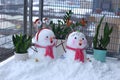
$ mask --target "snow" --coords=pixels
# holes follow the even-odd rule
[[[91,14],[92,13],[92,9],[74,9],[71,11],[75,14]]]
[[[35,57],[40,53],[37,53],[35,52],[31,49],[28,50],[29,54],[29,59],[26,61],[16,61],[14,58],[14,56],[8,59],[7,61],[0,63],[0,80],[120,80],[120,75],[119,77],[120,69],[120,62],[116,60],[118,59],[112,58],[107,58],[107,61],[104,63],[102,63],[98,61],[94,60],[93,56],[87,54],[87,58],[90,58],[91,62],[88,61],[84,63],[78,62],[70,59],[63,56],[54,60],[49,60],[44,58],[44,59],[41,58],[40,57],[38,62],[35,61]],[[34,38],[33,41],[34,43]]]
[[[1,29],[11,28],[15,28],[15,24],[12,23],[8,21],[3,21],[5,22],[0,22],[1,27],[0,28]]]
[[[0,18],[2,19],[15,20],[15,19],[19,20],[23,20],[23,16],[20,15],[14,16],[3,14],[1,14]]]
[[[93,56],[91,55],[87,55],[92,61],[90,62],[88,61],[84,63],[79,62],[75,61],[71,61],[70,59],[66,58],[59,58],[56,60],[48,61],[50,60],[40,60],[39,62],[35,62],[35,59],[33,58],[33,54],[31,54],[29,59],[26,61],[15,61],[14,58],[6,64],[1,66],[1,63],[0,66],[0,80],[120,80],[120,75],[119,77],[120,69],[120,62],[118,61],[114,58],[107,58],[107,61],[104,63],[102,63],[98,61],[94,60]]]
[[[106,15],[106,17],[115,18],[120,18],[120,16],[115,15],[115,13],[113,12],[102,11],[101,14],[90,14],[91,16],[102,17],[100,16]]]
[[[12,35],[6,36],[4,35],[0,35],[0,45],[5,48],[12,48],[13,46],[12,39]]]
[[[87,54],[87,58],[88,56],[91,60],[91,62],[88,61],[84,63],[79,62],[75,61],[71,61],[71,60],[65,57],[61,57],[56,60],[50,60],[40,59],[39,62],[35,62],[35,56],[34,58],[35,52],[33,53],[29,53],[29,59],[26,61],[15,61],[14,58],[12,57],[13,59],[9,59],[11,60],[4,63],[0,63],[0,80],[120,80],[120,75],[119,77],[120,69],[120,61],[114,58],[107,58],[106,62],[104,63],[102,63],[98,61],[94,60],[93,56]],[[90,8],[89,10],[76,9],[73,9],[73,12],[76,14],[80,13],[81,11],[82,10],[82,13],[80,14],[90,13],[92,13],[91,12]],[[108,14],[107,12],[102,12],[102,14],[91,14],[92,17],[92,15],[97,16],[103,16],[104,14]],[[12,18],[14,17],[12,16],[5,15],[1,17],[3,18],[7,18],[12,19],[10,18],[16,19],[16,17]],[[5,39],[1,39],[0,42],[3,43],[4,43],[4,41],[8,40],[8,39],[4,40]],[[62,8],[62,10],[67,10],[70,8]],[[44,8],[49,9],[54,7],[47,7],[47,6]],[[111,14],[110,12],[108,16],[108,17],[112,15],[113,16],[112,12]],[[114,16],[116,19],[116,17],[119,18],[119,16]],[[54,10],[57,12],[59,12],[59,10]],[[17,18],[21,18],[21,16],[18,16]],[[10,23],[10,25],[15,25]],[[38,18],[39,17],[35,17],[33,18]],[[8,47],[8,43],[6,46]],[[57,8],[58,7],[54,8],[57,9]],[[33,19],[34,22],[35,19]],[[8,38],[11,39],[11,35],[10,38]],[[93,35],[92,33],[91,35]],[[31,52],[30,50],[29,52]],[[37,52],[36,54],[38,54]]]

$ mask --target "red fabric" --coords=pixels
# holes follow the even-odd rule
[[[39,34],[41,31],[42,30],[39,30],[36,35],[36,39],[38,42]]]
[[[37,24],[35,23],[41,19],[36,19],[34,23],[35,24]]]
[[[68,46],[66,46],[66,48],[71,50],[75,51],[75,58],[73,59],[78,60],[84,62],[84,55],[83,50],[85,49],[73,48],[72,48]]]
[[[37,44],[35,44],[36,47],[41,48],[45,48],[46,50],[45,56],[48,56],[52,58],[53,59],[54,59],[53,50],[53,46],[54,48],[55,44],[47,46],[41,46]]]

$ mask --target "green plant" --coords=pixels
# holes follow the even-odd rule
[[[83,17],[82,20],[80,22],[77,21],[76,22],[74,22],[71,20],[72,14],[74,13],[70,10],[66,12],[66,14],[64,15],[63,20],[67,27],[70,27],[74,31],[76,27],[78,27],[78,26],[84,26],[87,23],[83,21]],[[82,22],[81,22],[82,21]]]
[[[13,43],[15,50],[16,53],[22,53],[20,54],[24,53],[27,53],[27,49],[31,46],[31,38],[32,40],[31,36],[24,35],[20,34],[21,35],[15,34],[17,35],[13,35],[12,38]]]
[[[101,25],[103,20],[105,16],[104,16],[101,18],[96,30],[97,30],[95,35],[93,39],[93,45],[94,49],[97,49],[106,50],[106,48],[110,41],[110,34],[112,33],[113,27],[110,28],[107,22],[105,24],[104,28],[103,35],[100,36],[99,34],[101,33],[99,32],[100,30]]]
[[[68,19],[69,20],[70,20],[73,13],[70,9],[69,12],[68,10],[64,16],[63,20],[66,24]]]
[[[83,25],[84,21],[81,22],[83,23],[76,21],[78,22],[73,22],[71,19],[73,13],[70,9],[69,11],[67,11],[65,15],[63,17],[63,22],[62,20],[58,20],[58,23],[56,24],[52,22],[54,21],[49,22],[51,23],[49,24],[56,37],[56,39],[65,39],[67,35],[71,32],[76,30],[76,27],[81,26]]]
[[[58,24],[53,23],[53,21],[50,22],[50,27],[51,25],[52,30],[54,33],[56,37],[56,39],[65,39],[67,35],[67,33],[68,35],[70,31],[71,33],[71,29],[70,28],[65,26],[63,22],[60,20],[58,20]]]

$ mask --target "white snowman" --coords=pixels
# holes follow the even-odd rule
[[[69,59],[75,61],[73,60],[78,61],[85,62],[86,58],[86,53],[85,48],[87,45],[87,41],[84,34],[80,32],[76,31],[74,32],[73,32],[70,34],[69,34],[66,45],[66,50],[65,57]]]
[[[35,46],[38,52],[37,54],[39,54],[36,56],[40,59],[46,59],[44,58],[51,59],[56,59],[56,53],[55,55],[56,51],[56,47],[55,49],[56,41],[55,36],[52,30],[44,28],[44,29],[41,30],[36,33],[35,38]]]

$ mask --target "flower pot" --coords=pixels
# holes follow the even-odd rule
[[[94,58],[99,61],[104,62],[105,62],[106,58],[106,56],[107,50],[104,50],[94,49]]]
[[[15,58],[15,60],[20,61],[24,61],[28,59],[28,53],[21,53],[23,54],[14,52]]]
[[[66,49],[65,45],[66,47],[65,43],[66,44],[65,40],[59,39],[57,41],[56,52],[57,50],[57,55],[60,56],[64,53],[65,53],[65,47]]]

